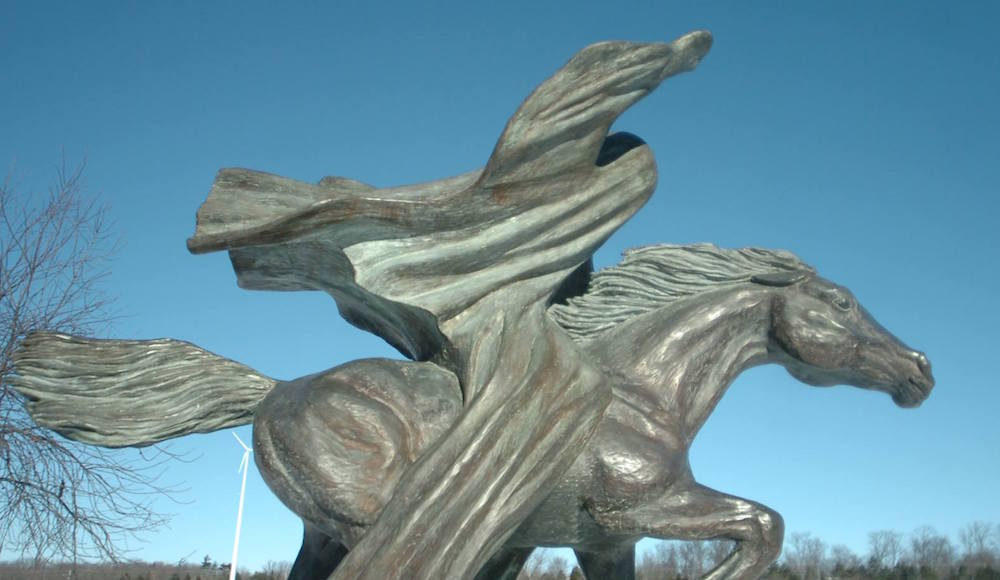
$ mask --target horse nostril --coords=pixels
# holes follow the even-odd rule
[[[933,382],[932,370],[931,369],[931,364],[925,354],[916,351],[915,356],[918,368],[925,377]]]

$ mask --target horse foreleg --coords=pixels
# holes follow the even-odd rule
[[[608,550],[596,551],[588,551],[574,550],[581,568],[586,578],[590,580],[635,580],[635,543],[629,543],[624,545],[610,546]]]
[[[671,490],[658,501],[624,511],[595,514],[595,519],[610,531],[633,533],[664,539],[696,540],[729,539],[736,541],[736,546],[732,553],[706,575],[705,579],[758,578],[780,554],[784,530],[783,520],[777,512],[761,504],[719,492],[694,483],[689,489]]]

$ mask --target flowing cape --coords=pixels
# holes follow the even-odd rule
[[[329,291],[348,320],[385,338],[410,358],[434,361],[457,375],[465,407],[453,426],[406,471],[380,517],[335,571],[334,578],[471,578],[542,501],[588,441],[610,400],[610,384],[546,314],[546,306],[574,270],[584,268],[595,250],[649,198],[656,184],[656,168],[650,149],[634,135],[606,135],[616,117],[669,76],[692,69],[707,52],[712,36],[696,31],[668,44],[606,42],[586,47],[528,97],[508,123],[484,169],[449,179],[403,188],[378,189],[344,178],[326,178],[316,186],[246,169],[222,170],[198,216],[197,230],[188,245],[193,253],[228,249],[241,287],[261,289]]]
[[[222,169],[198,214],[196,231],[187,244],[193,253],[228,250],[241,288],[270,290],[324,290],[333,295],[347,320],[381,336],[411,358],[423,360],[442,350],[448,341],[439,328],[490,293],[524,279],[548,279],[516,304],[552,294],[565,275],[586,262],[595,250],[648,199],[656,184],[654,156],[638,137],[626,134],[606,135],[617,115],[658,86],[664,78],[693,68],[711,45],[711,35],[697,31],[669,44],[601,43],[586,47],[528,97],[507,124],[485,168],[455,177],[418,185],[379,189],[349,179],[332,177],[313,185],[257,171]]]

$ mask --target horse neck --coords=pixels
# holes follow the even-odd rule
[[[613,369],[618,378],[615,387],[618,396],[634,406],[640,398],[656,423],[678,430],[677,435],[686,439],[689,444],[735,378],[747,368],[766,362],[770,313],[769,289],[759,285],[747,284],[689,298],[635,318],[598,341],[604,346],[593,349],[605,368]]]

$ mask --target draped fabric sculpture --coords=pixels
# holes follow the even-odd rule
[[[571,545],[589,578],[630,578],[634,573],[634,542],[644,536],[689,539],[732,538],[738,546],[711,577],[756,577],[779,555],[782,532],[781,516],[765,507],[696,484],[686,461],[690,442],[732,380],[747,367],[775,361],[811,385],[843,383],[886,391],[903,406],[919,405],[934,385],[926,357],[906,347],[874,322],[845,289],[816,276],[815,271],[787,252],[756,249],[724,250],[710,245],[654,246],[630,252],[618,267],[592,275],[592,253],[650,197],[657,173],[650,149],[634,134],[606,135],[615,117],[671,75],[693,69],[710,48],[711,35],[699,30],[667,44],[601,43],[585,48],[527,98],[508,123],[484,169],[417,186],[381,189],[334,176],[313,185],[255,171],[226,168],[216,179],[188,245],[193,253],[228,250],[241,287],[270,290],[321,290],[332,294],[344,319],[385,339],[412,361],[364,360],[284,383],[180,341],[101,341],[48,333],[29,336],[17,355],[17,383],[37,421],[77,440],[105,446],[146,445],[172,437],[254,422],[255,460],[272,490],[305,521],[304,543],[292,573],[295,578],[513,578],[534,545]]]

